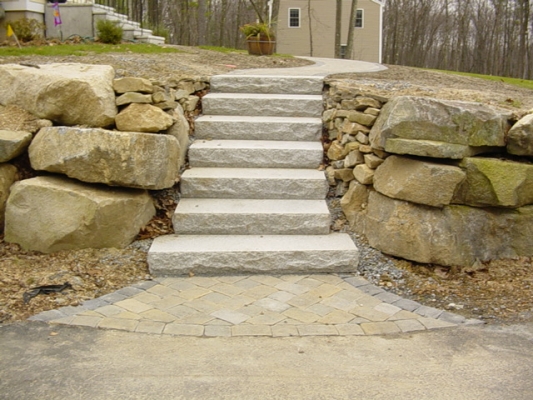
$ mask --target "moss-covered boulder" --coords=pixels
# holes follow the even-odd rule
[[[466,178],[459,187],[453,200],[454,204],[462,204],[480,207],[492,206],[517,208],[526,205],[533,204],[533,165],[530,164],[492,158],[466,158],[458,165],[466,171]]]
[[[470,266],[477,260],[484,261],[522,256],[533,256],[533,247],[530,242],[533,235],[533,205],[512,210],[497,208],[479,208],[464,206],[447,206],[441,209],[389,198],[376,192],[370,192],[367,209],[364,213],[364,223],[354,226],[355,230],[365,234],[371,246],[385,253],[417,262],[444,265]]]
[[[458,185],[465,179],[466,174],[458,167],[403,157],[391,156],[377,169],[374,178],[374,188],[379,192],[389,197],[437,207],[442,207],[450,204]]]
[[[505,135],[509,128],[508,121],[509,115],[477,103],[440,100],[422,97],[400,96],[391,100],[383,107],[379,116],[370,133],[370,141],[373,148],[384,149],[389,138],[397,138],[443,142],[475,147],[492,146],[505,147]]]
[[[507,152],[514,155],[533,156],[533,113],[527,115],[518,121],[510,130],[508,136]]]

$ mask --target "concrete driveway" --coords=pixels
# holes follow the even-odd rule
[[[194,338],[144,334],[68,326],[51,326],[36,321],[0,326],[0,399],[321,399],[499,399],[533,399],[533,325],[519,325],[504,327],[471,326],[418,333],[383,336],[273,338]]]
[[[308,66],[291,68],[253,69],[236,70],[229,73],[232,75],[247,75],[288,76],[312,76],[325,77],[333,74],[348,73],[377,72],[388,68],[380,64],[354,60],[336,59],[328,58],[304,57],[300,57],[314,62],[314,64]]]

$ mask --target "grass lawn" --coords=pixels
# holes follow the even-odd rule
[[[431,71],[435,71],[444,73],[453,74],[471,77],[494,81],[501,82],[512,85],[527,89],[533,90],[533,80],[526,80],[517,78],[503,77],[490,75],[486,75],[471,73],[453,71],[441,70],[428,70]]]
[[[0,57],[5,56],[30,56],[34,55],[43,56],[80,56],[92,54],[113,53],[135,53],[148,54],[171,53],[177,53],[181,51],[173,48],[168,48],[150,44],[135,44],[131,43],[125,44],[113,45],[97,43],[90,44],[72,44],[64,45],[60,44],[37,46],[25,46],[21,48],[15,47],[0,47]]]

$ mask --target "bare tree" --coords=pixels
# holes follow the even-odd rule
[[[310,51],[310,56],[312,57],[314,52],[313,39],[313,32],[312,17],[311,0],[308,0],[307,4],[308,16],[309,37]]]
[[[336,0],[336,8],[335,31],[335,58],[341,58],[341,40],[342,18],[342,0]]]
[[[533,47],[533,39],[531,35],[533,24],[531,16],[533,6],[529,0],[388,0],[385,7],[384,20],[384,59],[386,63],[472,72],[532,79],[531,54]]]
[[[353,54],[354,36],[354,30],[356,22],[357,16],[357,10],[358,0],[352,0],[351,5],[349,23],[348,34],[348,38],[346,52],[347,58],[353,58],[352,52]]]

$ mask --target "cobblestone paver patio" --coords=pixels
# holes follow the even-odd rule
[[[210,337],[223,336],[266,336],[281,337],[285,336],[362,335],[378,335],[429,330],[479,322],[475,320],[466,320],[464,317],[407,300],[373,285],[361,277],[326,274],[307,275],[253,275],[165,278],[142,282],[96,299],[87,301],[77,307],[66,307],[38,314],[29,319],[56,324],[77,325],[144,333]]]

